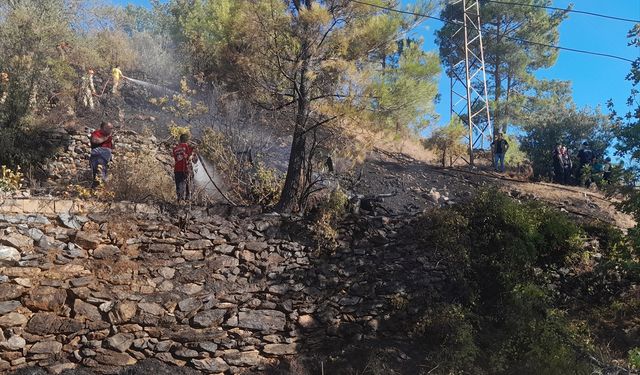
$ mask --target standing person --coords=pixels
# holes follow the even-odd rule
[[[552,158],[553,158],[554,182],[560,184],[564,182],[564,168],[562,156],[562,144],[557,143],[553,151]]]
[[[571,183],[571,178],[573,167],[571,156],[566,146],[563,145],[561,149],[561,155],[563,171],[563,184],[567,184]]]
[[[174,170],[174,174],[178,201],[185,200],[189,200],[191,197],[191,186],[193,175],[192,163],[194,154],[194,148],[189,143],[189,134],[181,134],[179,138],[179,143],[173,148],[173,156],[175,161]]]
[[[583,184],[583,178],[585,184],[588,185],[587,181],[591,179],[590,178],[584,179],[584,175],[584,170],[585,166],[592,164],[595,158],[594,152],[590,149],[588,142],[584,141],[582,146],[577,155],[579,163],[579,167],[577,173],[578,184]]]
[[[112,77],[113,83],[112,90],[112,94],[117,95],[118,93],[118,88],[121,80],[124,76],[121,70],[119,65],[116,65],[112,70]]]
[[[612,182],[612,169],[611,158],[607,157],[603,166],[603,179],[606,184],[611,184]]]
[[[491,146],[493,147],[494,155],[494,167],[496,171],[505,172],[505,165],[504,161],[506,153],[509,147],[508,143],[503,137],[503,133],[498,133],[496,139],[492,142]],[[500,169],[497,168],[500,163]]]
[[[4,104],[8,96],[9,86],[9,77],[8,73],[4,72],[0,72],[0,104]]]
[[[113,142],[113,125],[109,122],[103,121],[100,126],[100,128],[91,133],[90,140],[91,146],[90,163],[93,179],[92,188],[97,187],[101,181],[107,181],[107,176],[108,164],[111,160],[112,156]],[[98,174],[100,174],[100,181],[98,178]]]
[[[86,74],[82,78],[81,88],[82,96],[82,101],[84,106],[86,107],[88,106],[92,111],[94,108],[94,103],[93,98],[96,94],[93,77],[94,77],[94,72],[92,69],[88,69]]]

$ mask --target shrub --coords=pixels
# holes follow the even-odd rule
[[[346,212],[348,201],[348,197],[341,188],[336,188],[329,193],[326,197],[311,213],[312,221],[312,229],[314,240],[318,249],[322,249],[328,251],[334,251],[337,247],[337,243],[338,233],[337,228],[339,220],[343,217]]]
[[[116,200],[124,200],[136,202],[153,201],[163,201],[167,202],[175,200],[175,187],[174,182],[169,172],[157,158],[155,154],[140,150],[136,150],[118,156],[109,164],[109,179],[103,184],[106,191],[111,192]]]
[[[440,159],[443,167],[445,167],[448,159],[450,165],[452,165],[455,159],[467,152],[467,146],[462,143],[462,137],[466,134],[467,130],[460,120],[452,120],[447,126],[446,126],[434,131],[432,135],[423,141],[423,146],[428,149],[432,150],[440,155]]]
[[[437,366],[438,374],[454,374],[467,372],[473,373],[474,363],[478,354],[479,350],[474,341],[475,335],[475,330],[468,316],[468,312],[459,304],[442,304],[429,308],[426,312],[416,323],[412,331],[412,337],[421,337],[427,341],[427,357],[430,363]]]
[[[272,206],[276,204],[279,198],[279,195],[282,189],[283,179],[276,169],[266,167],[263,163],[259,162],[255,169],[255,173],[251,175],[250,186],[251,198],[252,202],[265,206]]]
[[[640,347],[636,347],[629,351],[629,362],[632,369],[640,369]]]
[[[416,221],[414,236],[419,243],[435,252],[439,261],[447,264],[449,285],[458,305],[447,305],[431,310],[416,326],[437,343],[442,342],[441,347],[430,347],[428,356],[443,364],[442,374],[462,372],[500,374],[564,374],[574,370],[582,374],[586,369],[586,363],[580,359],[567,337],[571,337],[566,320],[552,308],[551,294],[536,274],[535,269],[563,265],[566,258],[582,249],[584,232],[566,216],[537,203],[520,203],[494,190],[480,192],[470,202],[448,209],[432,211]]]
[[[0,185],[0,192],[13,192],[18,190],[22,187],[23,175],[21,172],[19,165],[15,170],[10,169],[4,165],[1,166]]]

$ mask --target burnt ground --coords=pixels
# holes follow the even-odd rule
[[[377,149],[371,153],[361,168],[360,176],[352,189],[355,193],[366,196],[375,196],[383,194],[394,194],[390,197],[384,197],[378,204],[380,213],[392,216],[401,215],[415,215],[431,207],[457,203],[469,198],[476,190],[484,188],[497,188],[518,199],[542,201],[578,217],[599,220],[613,224],[620,228],[625,229],[633,227],[635,223],[631,216],[621,213],[614,207],[615,199],[606,196],[601,192],[575,186],[567,186],[541,182],[530,182],[519,179],[513,174],[501,174],[493,172],[490,167],[480,167],[472,169],[468,167],[442,168],[419,161],[403,154],[391,153]]]

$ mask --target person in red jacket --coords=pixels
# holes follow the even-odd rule
[[[177,200],[189,200],[191,197],[191,185],[193,177],[193,169],[192,165],[196,160],[192,158],[195,155],[193,147],[189,143],[189,134],[180,134],[179,143],[173,148],[173,156],[175,161],[174,172],[177,196]]]
[[[103,121],[100,126],[100,128],[91,133],[90,140],[91,148],[90,159],[90,163],[93,179],[92,187],[95,188],[102,182],[107,181],[107,174],[108,164],[111,160],[113,147],[113,125],[109,122]],[[97,178],[99,173],[101,180]]]

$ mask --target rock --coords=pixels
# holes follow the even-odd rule
[[[211,353],[215,353],[217,351],[218,347],[218,345],[212,342],[200,342],[199,345],[200,349],[204,350]]]
[[[13,311],[23,305],[19,302],[21,301],[13,300],[11,301],[6,301],[0,302],[0,315],[8,313]]]
[[[61,310],[64,305],[67,298],[67,292],[63,289],[56,288],[45,286],[40,286],[31,290],[25,301],[25,306],[32,310],[47,311],[52,311],[56,312]]]
[[[133,365],[137,362],[134,358],[127,354],[109,350],[103,349],[98,352],[94,358],[99,363],[104,365],[119,366],[124,366]]]
[[[124,323],[128,322],[135,317],[137,310],[137,304],[132,301],[124,301],[118,303],[115,310],[119,322]]]
[[[27,235],[33,240],[37,242],[44,236],[44,234],[40,229],[36,228],[31,228],[27,231]]]
[[[52,334],[75,333],[84,328],[84,325],[79,321],[72,319],[58,316],[52,313],[41,312],[33,315],[27,324],[27,331],[34,334]]]
[[[12,351],[16,351],[20,350],[26,346],[26,340],[20,336],[14,335],[15,336],[11,336],[8,340],[1,342],[0,343],[0,347],[6,350]]]
[[[83,316],[90,320],[95,321],[99,321],[103,319],[99,311],[98,307],[91,304],[85,302],[77,298],[74,303],[74,311],[76,315]]]
[[[285,314],[279,311],[273,310],[256,310],[252,311],[238,312],[238,327],[264,331],[280,331],[284,330],[286,319]]]
[[[222,322],[227,310],[219,309],[212,310],[202,311],[195,315],[193,319],[193,326],[200,328],[208,328],[214,326],[219,326]]]
[[[21,326],[28,322],[28,318],[23,315],[19,313],[13,312],[7,314],[0,317],[0,327],[6,327]]]
[[[63,213],[58,215],[58,217],[61,223],[66,227],[70,229],[74,229],[78,230],[82,228],[82,223],[78,220],[77,220],[75,216],[65,213]]]
[[[0,261],[13,261],[15,262],[20,261],[21,257],[20,252],[16,249],[12,247],[8,246],[0,245]]]
[[[20,298],[25,291],[23,287],[6,283],[2,283],[0,286],[0,301],[14,300],[15,299]]]
[[[158,274],[163,277],[163,278],[168,280],[173,278],[175,274],[175,269],[173,268],[167,267],[163,267],[158,270]]]
[[[209,268],[216,271],[225,268],[231,268],[239,266],[239,261],[237,258],[225,255],[214,255],[209,262]]]
[[[316,321],[312,315],[303,315],[298,318],[298,323],[302,328],[309,329],[316,328],[318,325],[317,321]]]
[[[262,358],[257,350],[247,351],[243,352],[239,352],[236,350],[229,350],[224,353],[223,357],[226,362],[231,365],[236,366],[258,366],[263,362],[264,358]]]
[[[204,359],[195,359],[191,360],[192,365],[198,370],[207,373],[222,373],[226,372],[230,368],[228,364],[221,358],[206,358]]]
[[[73,259],[78,258],[88,258],[88,253],[87,251],[72,243],[67,244],[67,248],[63,250],[63,252],[65,256]]]
[[[42,341],[34,344],[29,350],[29,354],[56,354],[61,352],[63,344],[56,341]]]
[[[188,295],[194,295],[199,293],[203,290],[203,286],[193,283],[189,283],[183,285],[178,288],[179,291]]]
[[[108,348],[114,349],[119,351],[124,352],[130,348],[135,338],[134,334],[128,333],[119,333],[110,337],[106,340],[106,344]]]
[[[177,357],[184,358],[188,358],[186,359],[200,357],[200,354],[195,350],[190,349],[182,347],[174,352],[174,353]]]
[[[264,250],[268,248],[268,244],[266,242],[256,241],[251,241],[253,242],[248,242],[245,244],[245,248],[249,250],[258,252]]]
[[[171,354],[166,352],[164,352],[156,354],[156,358],[166,363],[172,364],[172,365],[180,367],[184,366],[186,363],[186,361],[181,360],[174,358]]]
[[[29,288],[33,287],[33,285],[32,281],[28,278],[15,278],[13,281],[17,284],[24,287]]]
[[[156,316],[163,316],[166,312],[164,308],[158,304],[154,303],[140,302],[142,303],[138,303],[138,306],[140,310],[146,313]]]
[[[96,233],[82,231],[78,231],[75,238],[75,243],[76,243],[85,249],[95,249],[101,244],[101,240],[100,236]]]
[[[167,253],[175,251],[176,248],[175,245],[160,243],[155,243],[150,245],[149,245],[148,249],[150,252]]]
[[[4,236],[0,240],[0,245],[4,245],[25,251],[33,248],[33,243],[34,243],[33,239],[27,236],[17,233],[11,233]]]
[[[93,276],[87,276],[85,277],[75,278],[70,280],[71,285],[74,287],[81,287],[90,285],[90,284],[96,280]]]
[[[291,355],[297,353],[297,345],[294,343],[290,344],[269,344],[265,345],[264,350],[265,353],[273,355]]]
[[[206,240],[196,240],[187,242],[184,246],[183,246],[185,250],[201,250],[213,246],[213,243],[209,240],[204,239]]]
[[[120,253],[120,249],[116,246],[110,245],[98,245],[96,249],[93,252],[93,257],[97,259],[115,259],[118,254]]]
[[[204,258],[204,254],[202,250],[183,250],[181,255],[188,261],[196,261],[203,260]]]
[[[200,299],[191,297],[193,298],[188,298],[183,300],[178,303],[178,307],[180,311],[188,313],[195,311],[196,311],[202,308],[203,304]]]

